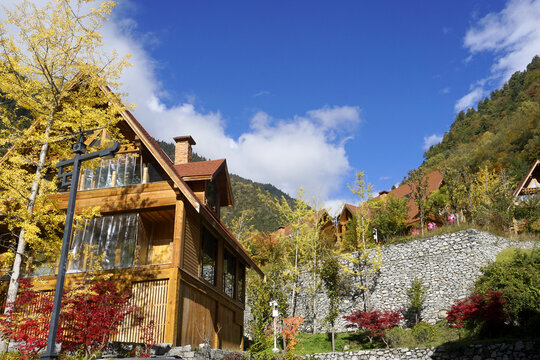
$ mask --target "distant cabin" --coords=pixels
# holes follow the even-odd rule
[[[409,184],[404,184],[390,191],[382,190],[375,199],[383,200],[388,196],[394,196],[398,198],[408,198],[408,210],[406,223],[408,227],[412,227],[418,225],[420,218],[419,210],[412,196],[412,190]],[[354,216],[358,213],[360,207],[350,204],[345,204],[338,218],[338,235],[341,240],[347,231],[347,226]],[[427,193],[429,194],[439,189],[443,184],[443,179],[442,174],[438,171],[434,171],[425,175],[424,179],[427,180]],[[438,225],[442,225],[442,219],[435,214],[429,213],[431,214],[426,214],[426,225],[428,221],[433,221]]]

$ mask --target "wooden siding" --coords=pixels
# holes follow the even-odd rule
[[[219,334],[221,341],[220,347],[224,349],[239,350],[242,343],[243,337],[243,326],[238,324],[235,320],[235,312],[232,310],[220,304],[219,309],[219,325],[221,326],[221,330]]]
[[[80,212],[85,208],[96,206],[100,206],[100,212],[105,212],[120,211],[151,208],[167,206],[174,206],[176,202],[176,195],[174,191],[167,182],[158,182],[149,184],[82,191],[78,191],[76,202],[76,212]],[[51,197],[58,201],[57,205],[59,209],[66,209],[69,193],[62,193]]]
[[[185,221],[186,220],[184,243],[182,258],[182,268],[186,271],[197,277],[199,268],[199,254],[201,234],[201,229],[200,218],[191,207],[187,206],[185,207],[186,213]]]
[[[130,304],[137,307],[137,311],[125,318],[118,332],[110,341],[133,342],[141,342],[142,330],[150,326],[150,322],[154,321],[153,339],[155,343],[161,343],[165,342],[165,329],[167,305],[168,283],[168,279],[147,281],[133,283],[132,288],[132,296]]]
[[[204,342],[205,338],[209,340],[212,347],[217,347],[217,337],[216,308],[217,304],[215,299],[200,291],[182,282],[182,293],[183,299],[180,345],[185,345],[190,344],[194,346]]]

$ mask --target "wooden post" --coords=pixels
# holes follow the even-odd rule
[[[184,233],[185,219],[184,203],[180,198],[176,202],[175,211],[172,248],[172,266],[170,273],[168,287],[167,309],[165,331],[165,341],[172,344],[174,346],[178,345],[181,320],[180,312],[182,311],[180,281],[181,278],[180,271]]]
[[[168,285],[166,318],[165,329],[165,342],[170,343],[174,346],[178,345],[177,342],[179,330],[179,317],[178,317],[180,298],[180,277],[179,268],[173,266],[170,270]]]
[[[182,266],[183,251],[183,247],[185,230],[185,210],[183,201],[179,199],[176,201],[174,223],[173,239],[172,248],[172,263],[174,267],[179,268]]]

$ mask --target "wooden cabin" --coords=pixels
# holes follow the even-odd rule
[[[411,227],[418,224],[420,220],[418,208],[412,196],[412,189],[408,184],[404,184],[390,191],[381,191],[375,199],[383,200],[388,196],[394,196],[400,198],[404,197],[408,199],[408,203],[407,226]],[[341,240],[346,231],[347,224],[350,222],[355,213],[359,212],[359,207],[351,204],[345,204],[338,218],[338,234]],[[428,194],[439,189],[443,184],[443,179],[442,174],[438,171],[433,171],[425,176],[428,185],[427,190]],[[433,221],[439,225],[442,223],[441,219],[433,214],[428,214],[428,218],[425,222]]]
[[[538,197],[540,193],[540,159],[535,161],[529,169],[524,177],[520,182],[516,188],[513,193],[513,201],[515,205],[519,205],[520,203],[525,202],[530,200],[534,197]],[[517,233],[520,227],[521,219],[513,218],[513,228],[515,233]]]
[[[123,111],[118,127],[130,144],[123,146],[113,159],[101,161],[100,166],[82,171],[76,201],[76,212],[80,213],[84,208],[99,206],[102,216],[89,221],[72,234],[66,286],[81,279],[89,269],[99,268],[122,286],[131,289],[133,304],[138,306],[138,312],[125,320],[120,331],[113,340],[123,342],[141,342],[141,327],[153,321],[155,325],[154,342],[197,346],[207,340],[212,347],[240,350],[243,346],[245,293],[246,289],[246,269],[251,268],[263,274],[239,243],[220,220],[220,207],[234,205],[226,159],[192,163],[192,147],[196,142],[189,136],[176,137],[175,159],[171,160],[129,111]],[[34,284],[39,291],[54,291],[56,277],[48,264],[37,264],[28,276],[38,277]],[[54,195],[61,210],[67,208],[68,192]],[[88,142],[94,145],[108,139],[103,131],[88,138]],[[143,322],[134,321],[140,315],[144,316]]]
[[[517,186],[513,193],[513,200],[516,205],[523,201],[525,201],[538,194],[540,194],[540,160],[536,160],[534,164],[530,167],[527,173]]]
[[[317,231],[319,238],[323,240],[331,247],[335,245],[337,240],[336,233],[336,229],[332,218],[325,208],[313,213],[301,223],[314,231]],[[277,230],[270,234],[270,237],[277,239],[282,239],[289,236],[293,236],[294,229],[290,224],[285,226],[280,226]],[[317,229],[314,227],[317,226]]]

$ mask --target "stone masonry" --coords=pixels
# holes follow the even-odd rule
[[[470,293],[475,281],[481,273],[481,268],[494,261],[501,250],[508,248],[533,248],[534,242],[515,242],[484,232],[471,229],[454,233],[416,240],[407,243],[382,246],[382,265],[380,271],[372,280],[371,308],[382,310],[406,310],[408,300],[406,292],[414,278],[420,278],[428,288],[425,306],[422,312],[422,319],[433,324],[446,316],[446,310],[453,304],[455,299],[463,299]],[[314,325],[320,333],[328,330],[323,320],[327,313],[328,299],[322,288],[316,293],[314,312],[309,305],[311,298],[307,289],[312,280],[310,273],[302,273],[299,282],[300,290],[297,296],[296,314],[305,317],[302,331],[312,331]],[[362,291],[358,288],[359,280],[356,276],[346,275],[346,293],[340,301],[340,314],[337,320],[336,332],[347,332],[342,316],[356,309],[363,309],[363,300]],[[246,311],[246,320],[249,321],[249,311]]]

